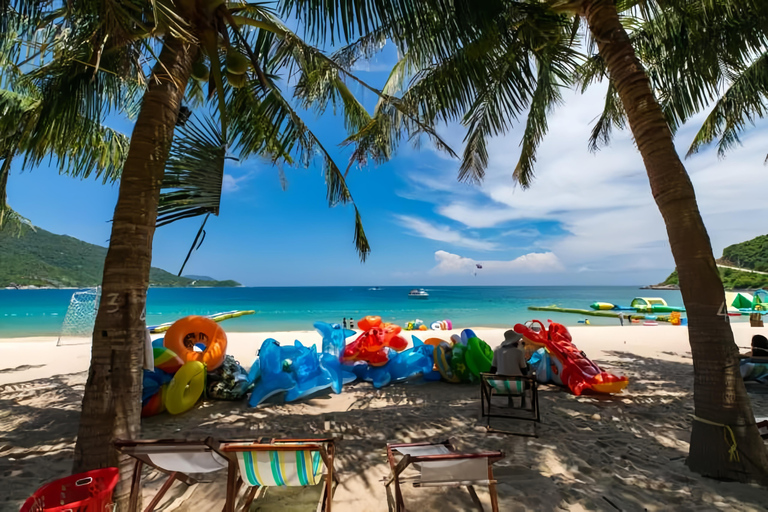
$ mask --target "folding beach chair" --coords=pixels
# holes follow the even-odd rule
[[[310,486],[324,482],[317,510],[330,512],[332,507],[333,485],[339,481],[334,471],[335,439],[274,439],[268,443],[222,443],[220,450],[229,455],[231,460],[235,460],[239,471],[239,476],[236,480],[237,472],[230,469],[227,486],[227,502],[223,512],[234,512],[239,489],[243,483],[247,486],[243,499],[242,511],[248,510],[251,504],[267,487],[280,486]]]
[[[117,440],[114,444],[117,450],[136,459],[133,475],[130,498],[130,510],[134,510],[139,500],[141,492],[141,478],[143,466],[147,465],[169,475],[168,478],[146,508],[144,512],[151,512],[159,503],[163,496],[177,480],[190,486],[198,482],[188,474],[211,473],[230,467],[230,462],[227,456],[218,450],[218,442],[210,437],[204,440]]]
[[[496,482],[493,477],[492,464],[502,459],[505,455],[500,451],[465,453],[457,452],[450,440],[439,443],[428,442],[401,444],[387,444],[387,457],[392,473],[385,483],[389,508],[399,512],[405,512],[406,508],[400,487],[400,483],[413,483],[413,487],[458,487],[465,486],[478,510],[483,511],[483,506],[474,488],[475,484],[488,486],[490,495],[492,512],[499,512]],[[405,477],[401,474],[412,464],[419,472],[418,476]],[[394,483],[395,497],[392,496],[390,487]],[[399,452],[402,456],[398,462],[394,452]]]
[[[525,376],[509,376],[487,373],[481,373],[481,417],[487,418],[486,428],[491,430],[490,421],[492,417],[499,418],[540,422],[540,412],[539,407],[537,381],[535,373]],[[502,396],[507,398],[507,414],[493,412],[499,410],[499,406],[493,404],[493,396]],[[497,432],[528,436],[536,436],[534,424],[534,434],[498,431]],[[514,398],[520,398],[520,407],[515,407]],[[523,411],[522,415],[514,411]]]

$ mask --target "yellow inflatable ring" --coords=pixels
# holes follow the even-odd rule
[[[167,331],[162,344],[187,362],[192,361],[199,361],[205,364],[210,371],[217,369],[223,362],[226,354],[227,342],[226,334],[219,324],[209,318],[193,315],[176,321]],[[195,349],[197,344],[202,344],[205,348],[202,352]]]
[[[206,368],[202,362],[196,361],[191,361],[184,364],[177,372],[168,386],[165,396],[165,405],[168,412],[172,414],[180,414],[192,408],[203,394],[205,384]]]

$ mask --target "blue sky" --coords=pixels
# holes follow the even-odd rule
[[[204,274],[220,279],[234,279],[251,286],[352,285],[641,285],[662,281],[674,266],[661,217],[653,201],[642,162],[627,131],[616,133],[610,146],[593,155],[587,149],[587,137],[602,105],[603,88],[598,86],[583,95],[564,90],[564,103],[550,117],[550,131],[540,149],[537,164],[537,179],[529,190],[520,190],[510,178],[517,159],[522,131],[519,127],[489,143],[490,164],[485,181],[480,187],[456,182],[459,163],[424,141],[418,149],[404,143],[393,159],[384,165],[352,169],[347,180],[361,213],[372,251],[367,263],[360,263],[352,245],[354,213],[352,207],[327,208],[320,160],[308,169],[285,167],[289,187],[283,192],[276,168],[260,159],[228,163],[220,217],[209,220],[204,245],[191,257],[184,274]],[[744,136],[744,144],[721,161],[711,149],[685,161],[694,183],[716,256],[728,245],[768,232],[765,213],[768,178],[763,162],[767,149],[763,122]],[[21,172],[20,160],[14,164],[8,187],[9,204],[39,227],[101,245],[107,244],[118,187],[90,180],[74,180],[44,166]],[[191,219],[158,229],[155,236],[153,265],[176,273],[202,220]],[[304,118],[345,168],[349,152],[337,146],[345,137],[342,120],[329,111],[320,118],[309,112]],[[381,86],[395,57],[389,47],[379,58],[357,70],[359,77]],[[682,155],[704,117],[702,113],[676,135]],[[460,154],[464,131],[460,125],[442,126],[441,133]],[[129,122],[110,120],[115,127],[129,132]],[[376,98],[360,93],[365,105],[372,106]]]

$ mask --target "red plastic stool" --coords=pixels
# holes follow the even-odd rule
[[[44,485],[25,501],[20,512],[112,512],[114,508],[112,500],[113,491],[118,481],[119,475],[118,468],[103,468],[82,473],[59,479]]]

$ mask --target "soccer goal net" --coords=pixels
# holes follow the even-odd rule
[[[58,340],[57,345],[66,345],[90,343],[99,304],[100,292],[100,287],[95,287],[73,293],[68,309],[63,322]]]

